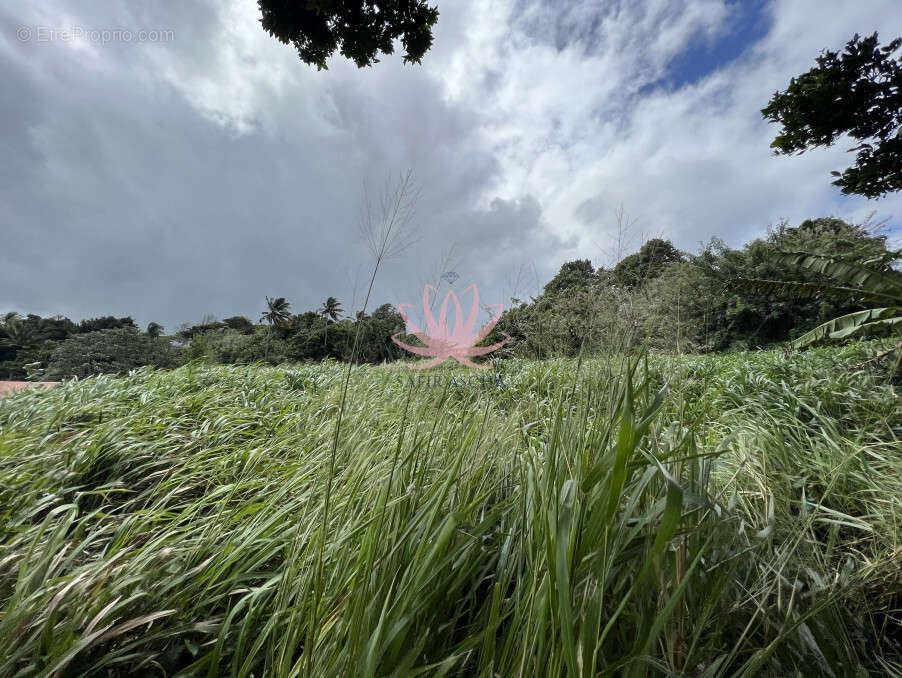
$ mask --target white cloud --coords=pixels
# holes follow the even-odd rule
[[[897,214],[902,201],[897,195],[879,202],[843,197],[830,183],[829,170],[843,167],[849,160],[842,146],[793,158],[774,158],[768,146],[777,130],[763,121],[759,112],[775,89],[785,87],[792,76],[809,68],[822,47],[841,47],[854,31],[865,33],[879,27],[885,36],[902,34],[902,18],[892,1],[838,4],[826,12],[822,3],[792,1],[770,5],[772,27],[767,37],[741,57],[698,82],[673,91],[662,89],[639,95],[640,88],[661,78],[671,60],[693,41],[716,38],[729,23],[737,4],[697,3],[675,9],[672,3],[629,4],[608,13],[600,23],[595,47],[586,53],[582,39],[560,49],[534,34],[543,29],[553,34],[556,9],[533,4],[516,21],[509,12],[475,12],[472,38],[457,57],[447,85],[456,98],[481,109],[503,169],[497,192],[511,197],[524,192],[538,196],[547,219],[560,233],[581,233],[580,246],[560,257],[585,255],[613,223],[613,209],[621,204],[640,218],[644,231],[671,237],[683,248],[716,234],[736,245],[763,232],[766,226],[784,216],[795,221],[828,213],[857,219],[874,209],[885,215]],[[563,22],[574,28],[589,21],[598,8],[584,3],[567,13]],[[533,30],[533,40],[527,40],[517,27]],[[580,214],[592,216],[588,224],[581,223]]]

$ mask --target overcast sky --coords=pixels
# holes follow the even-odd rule
[[[774,157],[768,146],[778,128],[763,121],[759,109],[794,76],[810,68],[822,48],[840,49],[853,34],[879,31],[883,42],[902,34],[899,0],[743,0],[551,2],[438,0],[440,14],[434,45],[420,66],[403,65],[398,55],[362,71],[338,56],[320,73],[262,30],[255,0],[0,2],[0,309],[82,318],[110,314],[163,323],[169,330],[207,315],[259,317],[266,295],[287,297],[296,312],[318,307],[328,295],[339,297],[348,312],[361,304],[372,263],[356,224],[366,187],[373,197],[386,182],[410,168],[420,189],[414,224],[419,238],[405,253],[384,263],[372,303],[417,303],[425,283],[452,269],[461,275],[454,288],[477,282],[486,304],[534,295],[564,262],[581,257],[610,266],[617,247],[615,210],[621,207],[634,225],[625,255],[647,236],[660,236],[693,253],[713,235],[737,247],[779,220],[833,215],[859,221],[873,211],[897,231],[902,223],[902,194],[874,201],[842,196],[828,174],[849,164],[848,143],[796,157]]]

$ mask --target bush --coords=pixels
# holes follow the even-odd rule
[[[62,342],[51,354],[45,377],[50,381],[74,376],[81,378],[98,374],[123,374],[133,369],[144,366],[165,367],[176,367],[181,361],[182,350],[172,347],[165,339],[153,338],[131,327],[125,327],[74,335]]]
[[[286,342],[276,336],[270,339],[269,354],[266,353],[266,345],[268,328],[257,328],[248,333],[228,328],[221,328],[196,335],[192,340],[191,358],[210,363],[233,364],[248,364],[268,359],[272,362],[286,362]]]

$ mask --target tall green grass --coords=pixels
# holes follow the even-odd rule
[[[279,368],[190,366],[171,372],[139,371],[125,378],[99,377],[0,400],[0,675],[415,676],[902,675],[899,611],[902,586],[902,464],[898,399],[880,374],[842,368],[864,349],[853,347],[808,352],[785,360],[776,353],[574,361],[508,361],[496,366],[504,386],[409,386],[406,367],[360,367],[352,372],[337,445],[333,445],[345,374],[340,364]]]

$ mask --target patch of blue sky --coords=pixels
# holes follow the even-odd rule
[[[700,36],[684,51],[671,61],[666,75],[654,82],[646,84],[639,93],[645,93],[658,88],[664,88],[674,90],[697,82],[738,58],[752,46],[767,35],[771,25],[771,17],[767,7],[767,0],[735,0],[727,3],[730,9],[730,17],[727,29],[712,42]]]

